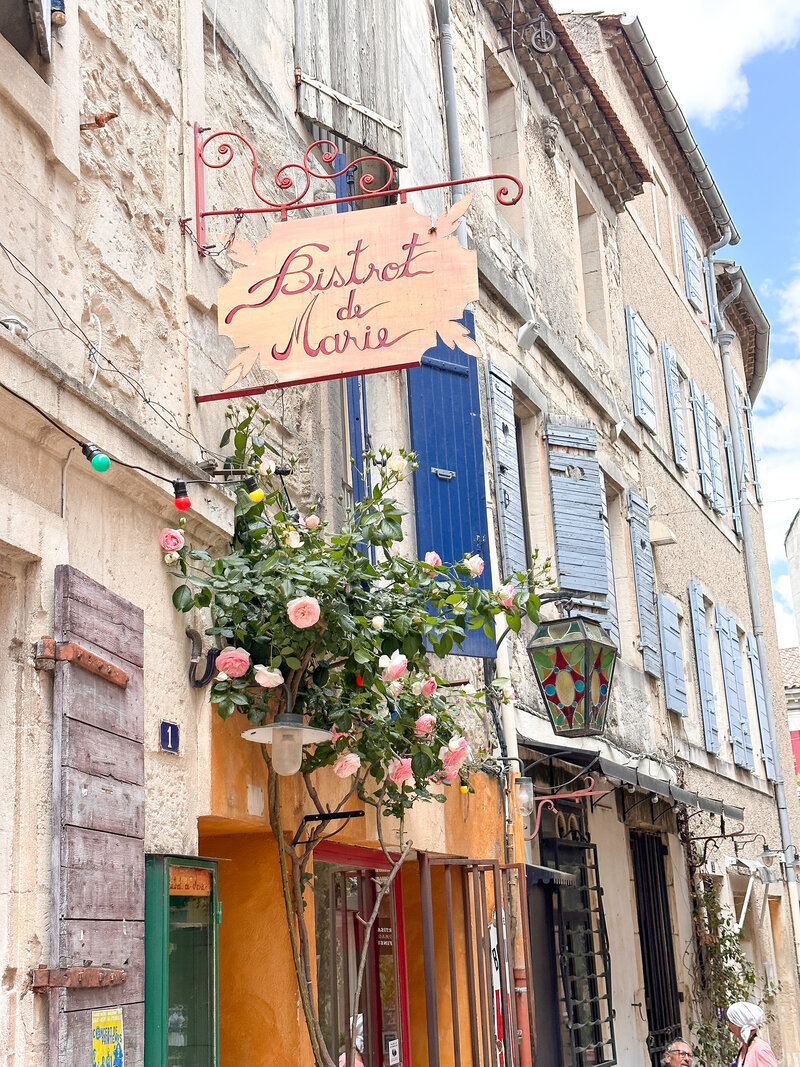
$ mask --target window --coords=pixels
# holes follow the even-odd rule
[[[672,205],[671,195],[664,178],[657,166],[653,163],[651,158],[651,171],[654,180],[650,188],[651,192],[654,221],[654,233],[656,242],[661,250],[664,258],[674,273],[675,269],[675,254]]]
[[[721,665],[723,687],[727,709],[733,760],[736,765],[748,770],[754,770],[753,750],[744,679],[740,633],[735,619],[718,604],[715,607],[715,617]]]
[[[719,736],[716,712],[716,691],[709,638],[710,628],[706,601],[699,583],[692,580],[688,586],[688,591],[695,652],[695,658],[706,749],[710,753],[715,754],[719,753]]]
[[[701,313],[704,311],[703,292],[705,284],[702,274],[702,263],[694,230],[688,219],[680,214],[679,219],[680,240],[684,274],[685,290],[688,301],[695,310]]]
[[[649,507],[646,500],[628,489],[627,497],[634,580],[639,626],[639,648],[642,654],[642,664],[644,671],[654,677],[660,677],[662,672],[655,593],[655,574],[649,523]]]
[[[317,969],[317,994],[320,1023],[329,1054],[336,1063],[344,1049],[352,1022],[351,1014],[364,938],[364,925],[372,914],[378,894],[389,872],[384,857],[358,849],[326,849],[320,846],[314,859],[314,917]],[[405,978],[403,933],[399,883],[395,881],[382,900],[368,950],[368,958],[356,1021],[356,1048],[365,1067],[400,1067],[409,1060],[407,988]]]
[[[145,1033],[146,1067],[216,1067],[219,1060],[218,1039],[218,972],[217,929],[219,920],[216,861],[200,859],[182,859],[150,854],[146,860],[145,950]]]
[[[689,471],[689,456],[684,415],[686,404],[686,379],[679,367],[675,350],[664,340],[662,346],[662,354],[669,419],[673,446],[673,455],[676,465],[684,471]]]
[[[652,365],[654,349],[652,338],[640,315],[632,307],[626,307],[626,320],[632,387],[633,408],[636,419],[655,436],[658,424]]]
[[[678,606],[672,599],[663,594],[659,594],[657,599],[664,675],[664,694],[667,709],[683,716],[688,716],[688,696],[684,666],[681,619]]]
[[[495,363],[489,365],[490,404],[494,451],[498,516],[501,537],[502,559],[502,578],[508,578],[529,566],[531,547],[526,519],[527,513],[524,492],[523,463],[521,455],[520,425],[516,415],[514,391],[510,380]]]
[[[485,57],[485,76],[487,111],[487,125],[491,170],[495,173],[506,173],[523,177],[522,173],[517,115],[516,88],[494,55],[487,53]],[[524,206],[525,200],[524,196],[517,205],[505,207],[496,204],[497,209],[515,231],[523,236],[525,227]]]
[[[608,342],[608,332],[607,309],[603,267],[603,254],[602,231],[598,214],[581,188],[575,184],[575,200],[580,269],[580,291],[584,316],[587,323],[604,342]]]

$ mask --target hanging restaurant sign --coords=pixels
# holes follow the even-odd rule
[[[477,253],[462,247],[454,233],[472,198],[467,195],[433,222],[408,203],[280,223],[255,248],[246,241],[232,241],[227,253],[239,265],[218,295],[219,333],[230,337],[237,349],[222,388],[233,388],[257,366],[274,373],[281,385],[335,378],[418,365],[424,352],[436,344],[437,333],[445,344],[478,355],[479,351],[460,321],[465,305],[478,298]]]
[[[332,141],[321,139],[308,147],[301,162],[283,164],[275,174],[275,185],[287,198],[271,200],[259,186],[260,165],[252,145],[240,134],[228,130],[210,134],[194,124],[195,217],[180,219],[181,230],[195,242],[199,256],[229,255],[238,266],[218,295],[220,333],[231,338],[237,351],[228,368],[222,392],[195,397],[198,403],[265,392],[281,386],[364,374],[416,365],[439,338],[447,345],[478,355],[478,350],[459,320],[466,304],[478,298],[477,254],[462,247],[455,233],[472,198],[465,196],[434,221],[406,202],[410,193],[451,187],[456,196],[464,185],[499,181],[495,200],[504,207],[519,203],[523,184],[513,175],[494,174],[399,188],[392,164],[376,155],[347,160]],[[206,204],[206,173],[224,169],[241,153],[250,161],[250,183],[257,206],[208,208]],[[246,216],[277,213],[282,221],[257,246],[236,239],[237,226]],[[233,217],[233,231],[219,248],[207,243],[206,230],[210,219]],[[288,221],[290,212],[335,207],[337,213]],[[273,372],[275,382],[251,385],[244,381],[256,368]],[[334,182],[336,196],[309,195],[312,181]],[[353,211],[372,202],[382,204],[369,211]],[[320,162],[330,169],[317,171]]]

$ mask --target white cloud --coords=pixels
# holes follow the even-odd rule
[[[607,9],[619,14],[620,8],[638,16],[673,92],[688,118],[712,125],[727,111],[741,111],[746,107],[749,89],[744,67],[748,61],[765,52],[793,47],[800,39],[800,0],[771,0],[756,7],[748,0],[629,0],[625,3]],[[558,11],[598,11],[603,5],[596,0],[555,0]]]
[[[795,342],[800,346],[800,273],[796,273],[785,286],[779,292],[779,322],[784,325]]]

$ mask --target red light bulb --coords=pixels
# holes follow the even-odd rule
[[[173,484],[175,497],[174,504],[177,510],[181,511],[185,511],[190,509],[192,505],[187,493],[186,484],[182,481],[175,481]]]

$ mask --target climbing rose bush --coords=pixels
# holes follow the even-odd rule
[[[447,564],[434,546],[420,545],[421,560],[403,555],[403,514],[392,493],[399,482],[412,475],[417,463],[407,451],[372,450],[363,456],[366,497],[347,512],[338,531],[315,515],[302,516],[291,504],[291,477],[287,492],[264,437],[265,423],[255,424],[255,407],[238,419],[230,410],[222,447],[234,444],[225,466],[254,473],[266,494],[255,504],[243,489],[238,490],[230,552],[215,557],[176,538],[178,585],[172,597],[177,610],[209,609],[212,621],[206,632],[222,646],[209,696],[223,719],[237,712],[259,725],[290,705],[313,725],[332,731],[332,740],[305,749],[303,771],[330,765],[337,776],[354,780],[360,797],[397,816],[419,799],[443,800],[442,784],[468,781],[475,757],[456,720],[459,709],[470,707],[484,715],[487,690],[449,684],[432,670],[429,653],[442,657],[457,651],[470,630],[482,628],[489,636],[520,629],[523,613],[538,621],[537,583],[547,583],[547,564],[510,576],[494,590],[478,584],[486,563],[474,553]],[[496,679],[490,687],[498,697],[508,679]]]

